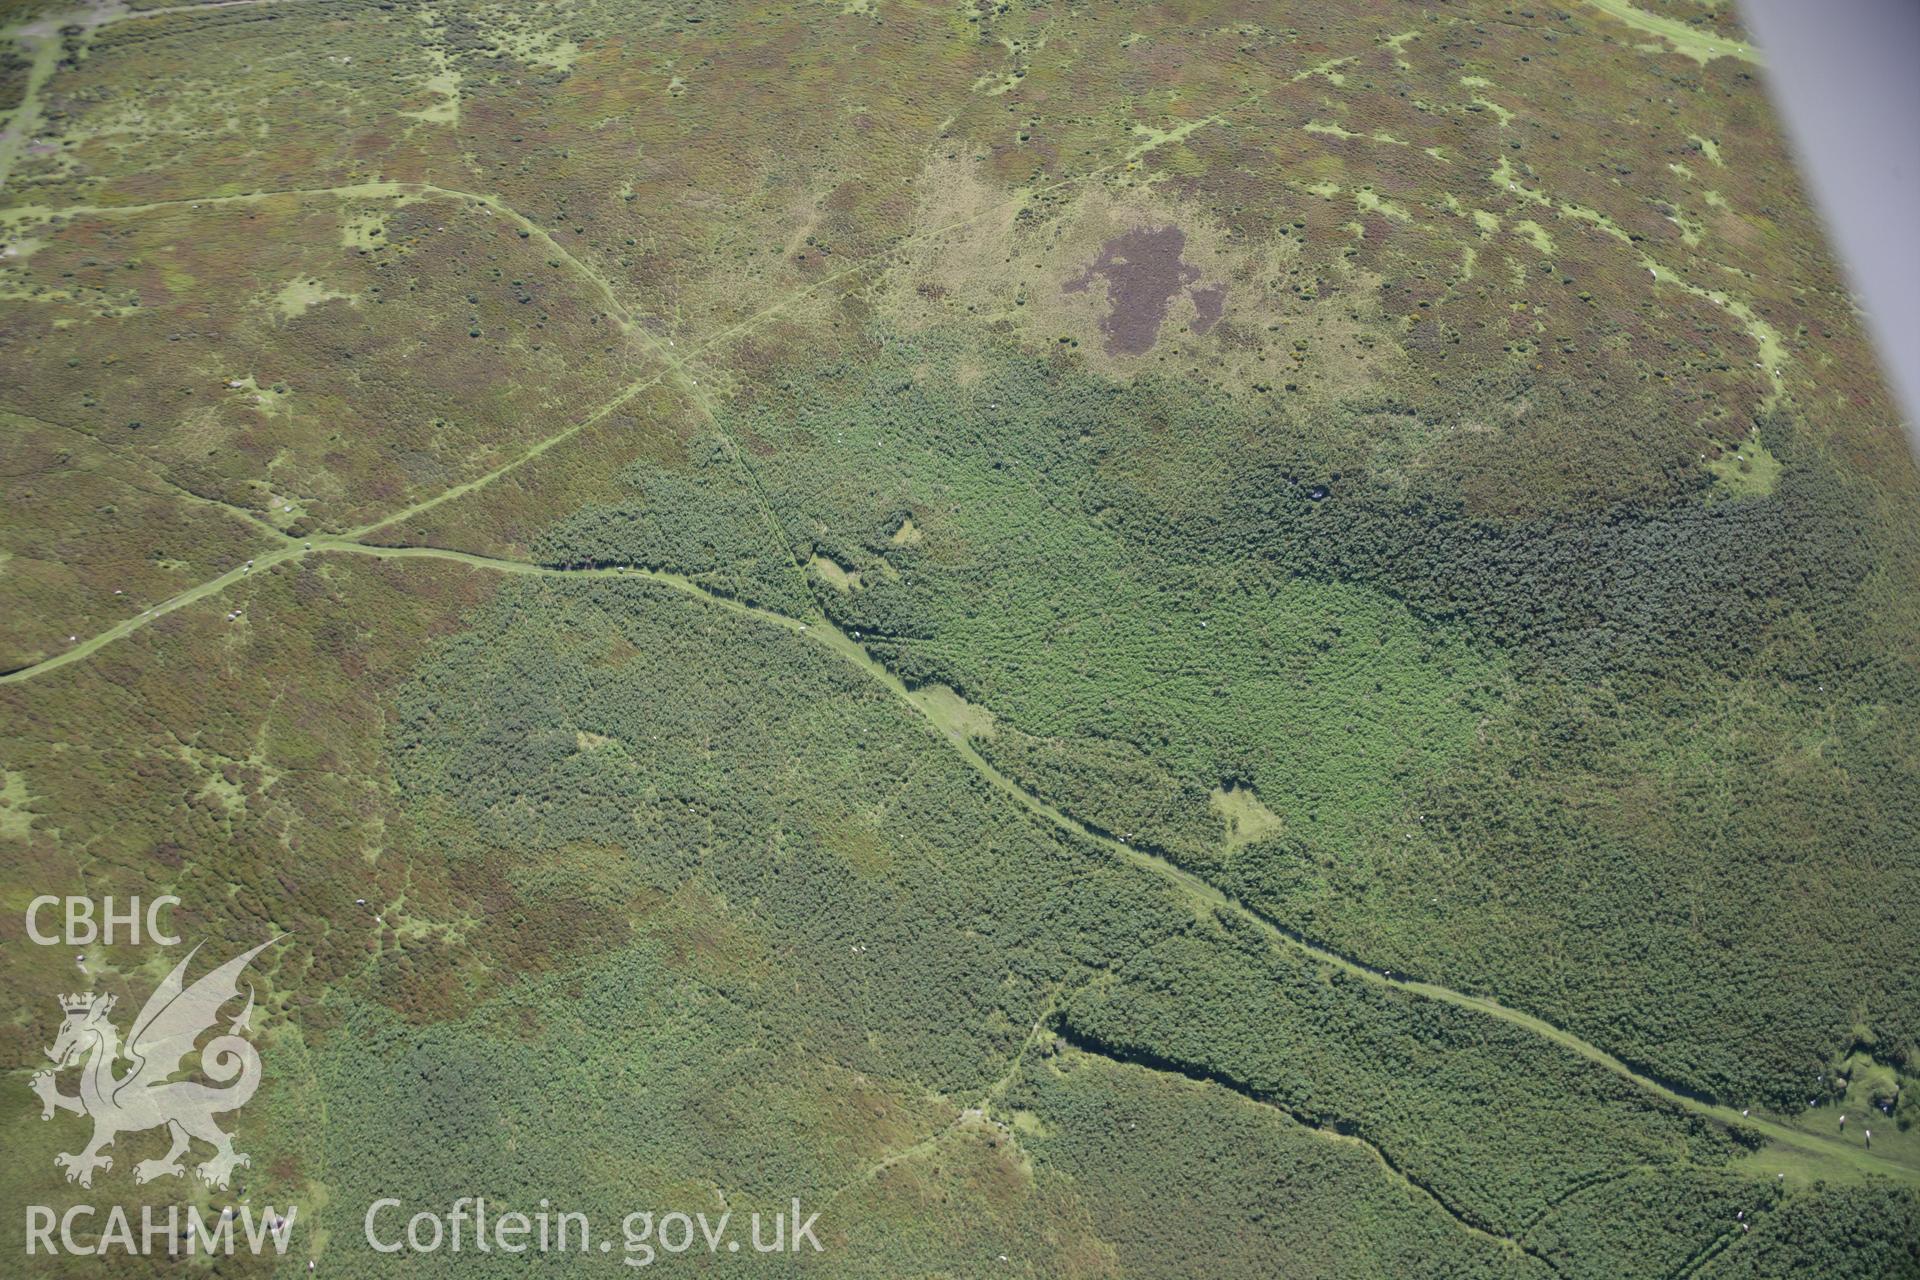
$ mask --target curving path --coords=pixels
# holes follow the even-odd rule
[[[1744,1116],[1734,1109],[1675,1088],[1640,1071],[1569,1030],[1490,997],[1468,994],[1434,983],[1394,976],[1310,939],[1166,859],[1098,831],[1013,781],[976,751],[951,701],[910,687],[843,630],[824,617],[801,619],[714,593],[682,574],[638,567],[565,568],[434,547],[371,545],[338,535],[318,537],[257,558],[256,570],[312,555],[349,553],[387,560],[430,559],[453,562],[477,570],[535,577],[645,582],[784,630],[857,668],[920,716],[968,767],[1028,813],[1086,843],[1157,876],[1208,909],[1231,913],[1252,924],[1276,946],[1292,949],[1362,981],[1467,1009],[1514,1025],[1571,1052],[1672,1105],[1730,1129],[1749,1129],[1794,1152],[1807,1179],[1822,1177],[1850,1180],[1871,1174],[1920,1188],[1920,1171],[1838,1138],[1809,1133],[1772,1119]],[[160,606],[167,613],[210,595],[246,575],[236,570]],[[74,661],[118,635],[110,631],[76,649],[29,670],[34,672]],[[12,672],[0,682],[22,678]]]
[[[1033,816],[1092,846],[1150,872],[1210,909],[1232,913],[1255,925],[1276,946],[1291,948],[1359,979],[1496,1017],[1564,1048],[1671,1104],[1729,1128],[1747,1128],[1792,1151],[1807,1177],[1876,1175],[1920,1187],[1920,1171],[1834,1138],[1806,1132],[1773,1120],[1744,1117],[1729,1107],[1677,1090],[1554,1024],[1493,999],[1386,973],[1310,940],[1168,860],[1101,833],[1014,782],[978,753],[950,703],[909,687],[852,638],[821,616],[802,620],[715,594],[683,575],[641,568],[562,568],[431,547],[384,546],[366,541],[372,534],[486,486],[604,419],[650,386],[672,377],[719,429],[713,407],[685,364],[822,289],[887,262],[909,245],[956,230],[1052,191],[1099,177],[1135,159],[1159,141],[1132,149],[1123,159],[1032,190],[960,220],[903,236],[893,247],[806,286],[675,354],[644,328],[607,281],[537,224],[494,196],[424,183],[379,182],[101,207],[21,208],[16,213],[43,220],[75,215],[113,216],[188,205],[218,206],[308,195],[366,198],[435,197],[472,200],[529,233],[595,286],[618,324],[666,368],[630,384],[592,412],[534,444],[493,470],[378,520],[342,533],[297,538],[280,533],[283,544],[46,659],[0,674],[0,684],[20,683],[61,669],[167,615],[215,595],[256,571],[321,554],[353,554],[385,559],[431,558],[463,564],[475,570],[534,576],[643,581],[780,628],[857,667],[925,720],[970,769]],[[0,188],[4,185],[38,111],[38,93],[57,61],[58,42],[49,31],[36,45],[27,95],[0,144]],[[1619,0],[1590,0],[1599,9],[1683,45],[1682,35],[1708,56],[1751,57],[1751,49],[1695,31],[1671,32],[1648,25],[1659,20]],[[136,14],[109,9],[110,20]],[[737,462],[746,470],[744,453],[732,447]],[[225,0],[236,5],[273,0]],[[1193,127],[1225,121],[1217,115]]]

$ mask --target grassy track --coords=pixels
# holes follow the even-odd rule
[[[453,560],[483,569],[532,575],[646,580],[797,634],[859,669],[921,715],[969,767],[1029,813],[1175,885],[1197,903],[1236,914],[1253,923],[1276,944],[1296,949],[1361,980],[1476,1011],[1519,1027],[1560,1046],[1679,1107],[1730,1128],[1746,1127],[1793,1151],[1793,1164],[1807,1180],[1856,1181],[1864,1176],[1879,1176],[1920,1187],[1920,1171],[1842,1139],[1808,1133],[1679,1091],[1644,1074],[1568,1030],[1488,997],[1467,994],[1436,984],[1395,977],[1319,945],[1231,897],[1207,881],[1165,859],[1098,832],[1008,778],[975,750],[953,699],[910,688],[857,641],[825,619],[805,621],[715,595],[681,575],[634,569],[559,569],[431,548],[375,548],[343,542],[328,542],[327,548],[388,557],[420,556]]]
[[[923,718],[966,765],[1029,814],[1173,884],[1198,906],[1232,913],[1253,924],[1277,946],[1294,949],[1360,980],[1471,1010],[1521,1028],[1567,1050],[1675,1106],[1729,1128],[1748,1128],[1776,1143],[1765,1170],[1789,1172],[1799,1181],[1853,1182],[1876,1176],[1920,1187],[1920,1171],[1840,1138],[1813,1134],[1676,1090],[1552,1022],[1487,997],[1465,993],[1437,984],[1393,976],[1312,941],[1166,859],[1099,832],[1013,781],[977,752],[969,736],[965,705],[927,690],[911,689],[853,638],[824,618],[800,619],[715,594],[683,575],[635,567],[563,568],[438,548],[370,545],[342,536],[322,536],[257,558],[257,570],[311,555],[348,553],[386,560],[431,559],[463,564],[477,570],[523,576],[616,581],[644,581],[789,632],[856,667]],[[133,629],[143,620],[133,620],[27,672],[36,673],[62,666]],[[237,570],[165,602],[154,613],[171,612],[212,594],[244,575]],[[0,683],[21,679],[25,672],[0,677]]]
[[[360,527],[300,540],[280,534],[283,544],[50,657],[0,675],[0,685],[24,682],[77,662],[157,619],[216,595],[251,574],[314,555],[351,554],[390,560],[422,558],[449,561],[480,571],[530,576],[642,581],[775,626],[857,667],[925,720],[970,769],[1035,818],[1168,881],[1204,909],[1232,913],[1254,924],[1276,946],[1292,948],[1358,979],[1495,1017],[1550,1041],[1671,1104],[1729,1128],[1745,1127],[1771,1140],[1766,1170],[1784,1169],[1797,1178],[1853,1181],[1873,1175],[1920,1187],[1920,1170],[1837,1137],[1815,1134],[1772,1120],[1742,1116],[1736,1110],[1672,1088],[1559,1026],[1489,998],[1391,975],[1313,942],[1174,863],[1096,830],[1005,776],[973,747],[965,704],[906,684],[856,640],[822,617],[797,618],[717,595],[681,574],[637,568],[566,569],[430,547],[376,545],[370,536],[488,485],[593,426],[663,379],[674,379],[723,435],[712,404],[685,364],[813,293],[888,262],[903,248],[1001,213],[1010,205],[1110,172],[1163,140],[1130,151],[1124,159],[1042,187],[963,219],[903,236],[892,248],[831,274],[676,353],[642,326],[607,279],[567,250],[549,232],[494,196],[421,183],[376,182],[334,187],[278,190],[117,206],[16,210],[20,217],[115,216],[189,205],[218,206],[304,196],[376,199],[419,197],[470,200],[540,241],[592,285],[622,329],[663,366],[628,384],[608,401],[490,471]],[[1601,12],[1672,43],[1679,51],[1702,62],[1724,56],[1759,63],[1754,48],[1641,10],[1623,0],[1587,0]],[[38,119],[39,92],[59,59],[58,37],[36,34],[26,94],[0,144],[0,188],[4,186]],[[1732,311],[1756,333],[1757,317],[1642,260],[1656,282],[1677,284]],[[738,445],[728,442],[776,537],[784,537]],[[240,508],[226,508],[271,532],[270,528]],[[1763,328],[1755,334],[1764,358],[1769,356]],[[1191,126],[1197,129],[1224,119],[1212,116]]]
[[[34,36],[33,56],[23,97],[18,105],[7,119],[4,131],[0,133],[0,189],[4,189],[19,156],[28,143],[41,118],[39,103],[40,91],[51,75],[59,56],[60,40],[55,30],[50,29]]]
[[[1681,53],[1704,64],[1716,57],[1731,57],[1762,66],[1764,60],[1753,46],[1699,29],[1670,18],[1650,13],[1635,6],[1627,0],[1586,0],[1591,6],[1626,24],[1666,40]]]

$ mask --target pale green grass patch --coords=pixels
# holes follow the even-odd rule
[[[1281,834],[1285,826],[1284,820],[1265,806],[1251,787],[1233,785],[1214,788],[1210,796],[1210,807],[1224,819],[1227,829],[1226,843],[1229,850],[1236,850],[1249,844]]]
[[[1737,446],[1726,449],[1718,458],[1709,460],[1706,465],[1716,478],[1716,493],[1733,498],[1763,497],[1772,493],[1777,485],[1781,465],[1762,442],[1757,429]]]
[[[808,569],[822,581],[844,594],[860,589],[863,582],[859,571],[846,568],[829,557],[815,555],[808,562]]]

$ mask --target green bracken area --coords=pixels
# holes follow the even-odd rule
[[[662,1255],[666,1270],[845,1277],[1504,1277],[1674,1280],[1920,1277],[1920,470],[1766,97],[1764,64],[1731,5],[1699,0],[1092,4],[1022,0],[97,0],[9,0],[0,15],[0,1021],[0,1273],[83,1275],[613,1274],[621,1255],[379,1252],[362,1229],[376,1199],[442,1212],[459,1197],[588,1214],[818,1211],[819,1252]],[[181,956],[153,944],[35,944],[26,907],[45,894],[179,899],[171,924],[211,964],[283,934],[249,972],[261,1091],[222,1123],[251,1158],[229,1187],[132,1173],[166,1138],[127,1130],[86,1188],[55,1163],[88,1129],[34,1096],[72,992],[115,994],[121,1028]],[[28,1255],[25,1205],[300,1206],[287,1252],[205,1259]]]

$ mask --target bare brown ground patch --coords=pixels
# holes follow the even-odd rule
[[[1317,243],[1310,249],[1285,236],[1255,242],[1214,220],[1205,205],[1175,196],[1166,186],[1113,184],[1024,193],[998,185],[981,165],[943,158],[930,163],[916,181],[915,230],[951,228],[910,245],[873,289],[874,313],[889,326],[912,333],[953,324],[985,324],[1013,336],[1032,354],[1068,353],[1102,376],[1125,382],[1145,372],[1202,379],[1241,393],[1295,397],[1295,404],[1328,404],[1404,375],[1405,356],[1381,323],[1376,284],[1343,254],[1344,243]],[[1138,352],[1152,309],[1139,313],[1139,336],[1112,343],[1110,288],[1071,287],[1110,246],[1167,229],[1182,235],[1175,283],[1150,345]]]
[[[1182,258],[1187,236],[1178,226],[1134,228],[1107,242],[1082,272],[1061,284],[1063,293],[1087,292],[1096,277],[1105,278],[1109,311],[1101,323],[1110,354],[1144,355],[1155,343],[1174,296],[1198,281],[1198,270]]]

